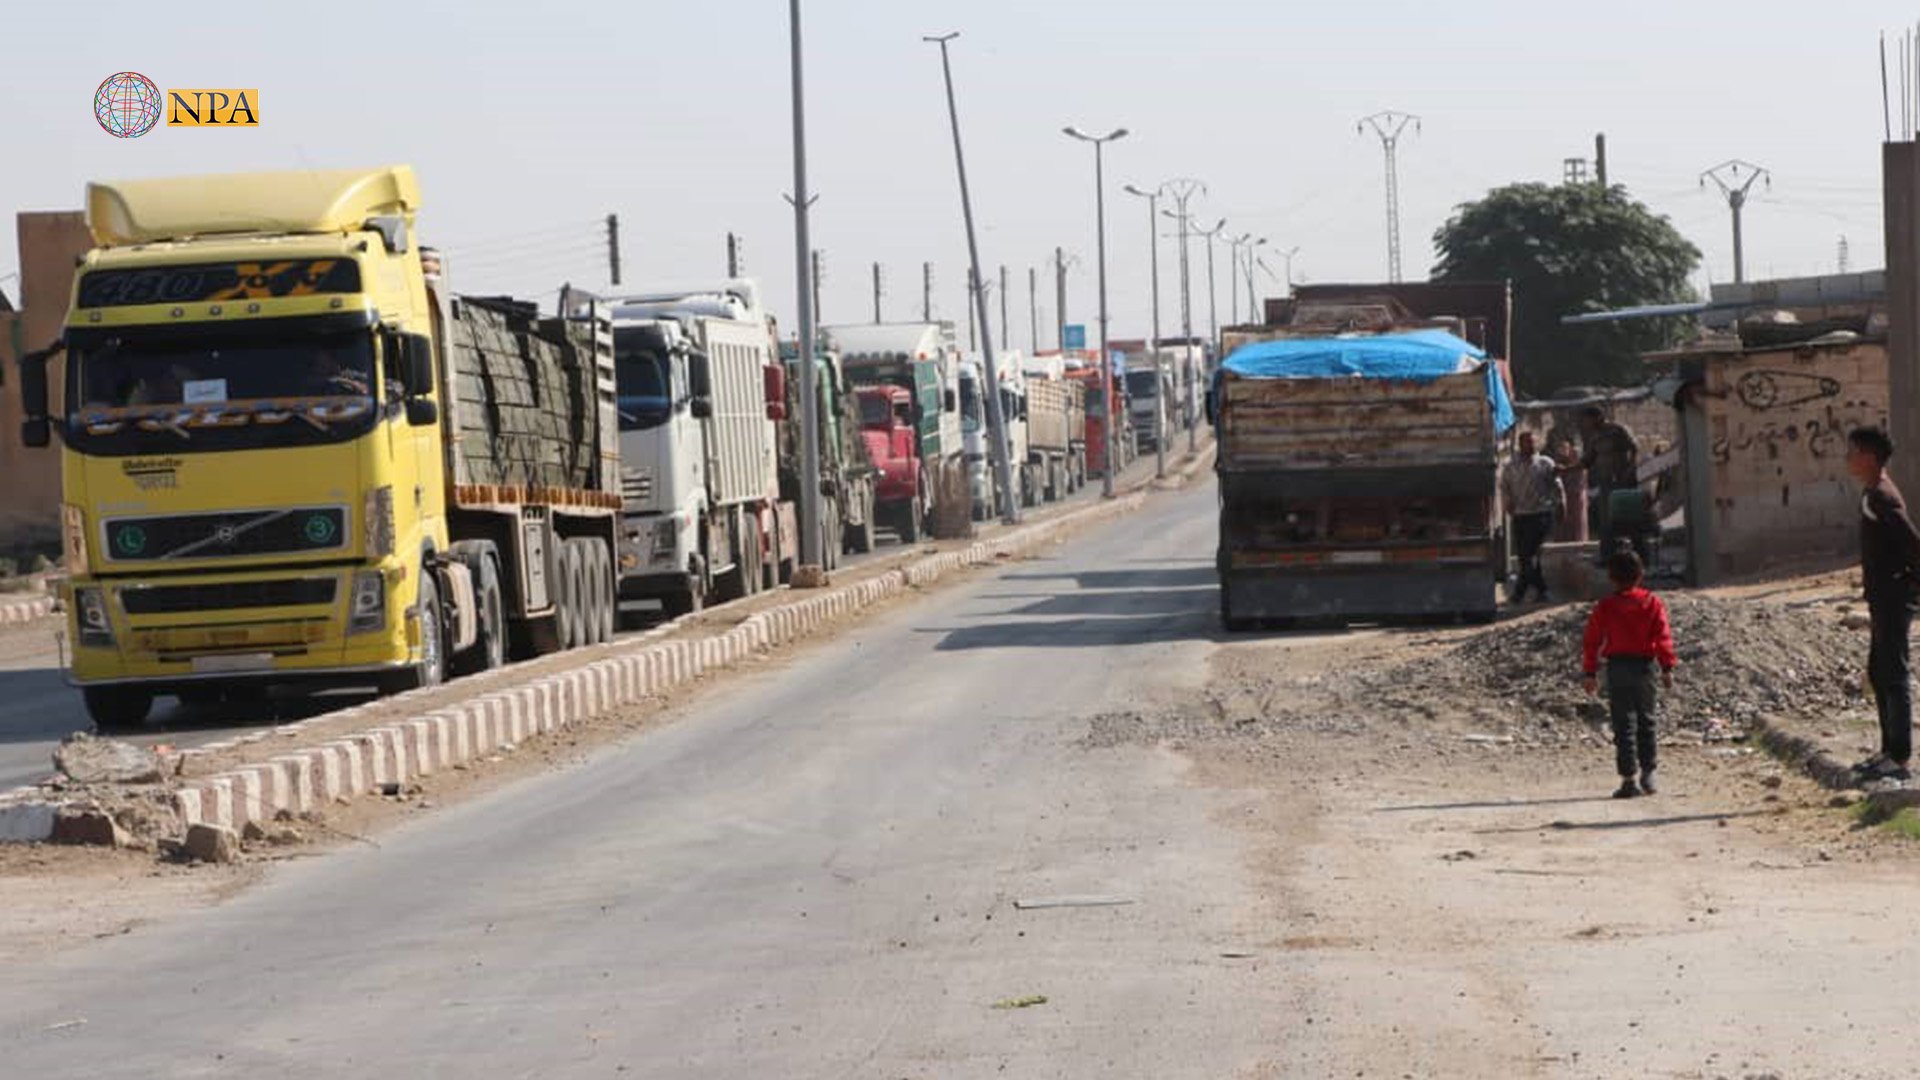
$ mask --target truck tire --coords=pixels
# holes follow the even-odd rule
[[[86,711],[98,732],[103,734],[136,730],[144,724],[152,708],[154,696],[151,692],[137,687],[117,686],[101,686],[83,688],[83,700]]]
[[[556,632],[559,650],[572,650],[584,642],[586,598],[583,594],[585,581],[578,541],[571,537],[562,541],[559,554],[558,594],[556,598]]]
[[[916,496],[908,501],[900,513],[899,530],[900,539],[903,545],[914,545],[920,542],[924,533],[925,523],[922,496]]]
[[[613,623],[617,606],[612,581],[612,562],[605,545],[593,538],[585,538],[581,540],[589,595],[591,599],[591,616],[589,622],[588,644],[604,644],[612,639],[614,631]]]
[[[822,569],[830,573],[838,567],[844,539],[838,499],[828,498],[822,502],[820,510],[822,535],[820,544]]]
[[[442,610],[437,580],[431,571],[423,568],[415,606],[421,634],[421,663],[397,674],[382,682],[381,691],[388,694],[439,685],[446,681],[448,666],[444,615]]]
[[[471,647],[455,659],[454,670],[457,675],[473,674],[505,666],[507,646],[507,629],[504,608],[504,599],[497,555],[489,551],[479,557],[474,586],[476,604],[478,608],[478,638]]]
[[[852,554],[867,554],[874,550],[876,543],[875,539],[874,502],[870,488],[867,492],[853,496],[862,504],[862,513],[863,521],[859,524],[849,525],[847,529],[847,546]]]
[[[738,570],[739,594],[742,598],[754,596],[760,591],[764,575],[765,553],[760,529],[756,520],[749,522],[742,539],[743,550]]]

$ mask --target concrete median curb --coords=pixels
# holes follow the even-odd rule
[[[50,596],[40,596],[31,598],[0,601],[0,626],[27,623],[49,616],[55,612],[55,600]]]
[[[298,814],[401,787],[418,778],[512,751],[531,737],[551,733],[689,684],[704,675],[793,643],[828,625],[970,566],[986,565],[1050,544],[1065,532],[1138,509],[1147,497],[1138,490],[1034,524],[1024,525],[957,551],[927,556],[867,580],[806,595],[750,616],[725,632],[705,638],[661,640],[674,625],[582,654],[581,665],[510,686],[511,667],[471,680],[503,684],[458,705],[440,708],[205,777],[181,781],[170,795],[181,833],[196,823],[238,830],[253,822],[268,823],[281,813]],[[65,813],[98,813],[92,806],[36,787],[0,795],[0,843],[48,840]],[[223,752],[304,728],[306,720],[200,748],[190,753]],[[326,714],[329,724],[394,704],[402,696]]]

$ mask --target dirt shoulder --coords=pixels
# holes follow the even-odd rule
[[[1906,1076],[1908,1005],[1875,977],[1893,972],[1918,918],[1920,845],[1882,829],[1863,829],[1822,790],[1758,751],[1736,730],[1710,733],[1707,723],[1793,680],[1749,662],[1756,650],[1776,666],[1859,648],[1839,623],[1840,605],[1819,585],[1756,594],[1690,596],[1706,649],[1684,674],[1695,686],[1663,740],[1659,796],[1614,801],[1611,741],[1598,712],[1531,696],[1533,652],[1549,657],[1559,681],[1577,678],[1566,612],[1538,612],[1485,631],[1384,631],[1230,640],[1215,652],[1199,699],[1152,701],[1091,723],[1088,748],[1146,742],[1192,756],[1198,782],[1258,794],[1265,810],[1233,821],[1269,891],[1269,935],[1257,952],[1299,1013],[1290,1037],[1247,1076],[1592,1077]],[[1524,658],[1481,656],[1492,647],[1525,645]]]

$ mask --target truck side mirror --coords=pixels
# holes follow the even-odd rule
[[[431,426],[439,420],[439,414],[436,403],[432,399],[423,397],[409,397],[405,404],[405,413],[409,425],[418,427]]]
[[[711,373],[707,356],[701,352],[696,351],[689,354],[687,362],[690,396],[696,399],[705,398],[711,399],[712,394]]]
[[[690,413],[696,419],[704,420],[712,418],[714,412],[712,398],[703,395],[691,398],[689,404]]]
[[[49,401],[47,366],[51,357],[64,346],[57,345],[25,355],[20,358],[22,406],[25,419],[22,424],[21,435],[23,445],[30,448],[45,448],[51,443],[51,426],[48,419]]]
[[[433,396],[434,380],[430,339],[420,335],[397,335],[392,339],[398,349],[399,377],[408,398],[420,398]]]
[[[943,410],[947,412],[953,412],[958,411],[958,398],[956,393],[953,389],[949,389],[944,392],[943,401]]]

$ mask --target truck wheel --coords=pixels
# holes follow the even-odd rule
[[[739,590],[740,597],[749,597],[759,593],[763,579],[765,556],[762,537],[757,521],[750,521],[743,537],[743,550],[738,570]]]
[[[821,520],[821,564],[824,571],[830,572],[837,569],[843,544],[843,531],[838,500],[829,498],[823,501],[820,508]]]
[[[444,622],[437,582],[432,573],[423,568],[416,603],[421,639],[421,663],[384,681],[380,687],[384,694],[439,685],[445,681],[447,673],[447,660],[445,648]]]
[[[144,724],[152,708],[154,696],[151,692],[135,687],[103,686],[83,688],[83,699],[86,711],[99,733],[103,734],[136,730]]]
[[[923,536],[924,522],[922,499],[917,496],[908,501],[901,512],[899,530],[902,545],[913,545],[919,543]]]
[[[581,541],[585,579],[591,604],[585,643],[596,645],[610,641],[613,634],[612,623],[615,605],[611,585],[611,562],[604,545],[591,538],[585,538]]]
[[[863,520],[860,524],[849,526],[847,540],[850,551],[855,554],[865,554],[873,551],[876,543],[875,538],[874,503],[870,492],[858,497],[863,505]]]
[[[585,579],[578,542],[570,538],[562,541],[560,552],[559,590],[556,605],[556,627],[559,650],[569,650],[577,647],[584,642],[587,598],[584,594]]]
[[[480,558],[475,583],[475,599],[478,610],[478,637],[474,644],[455,661],[455,674],[466,675],[499,668],[505,664],[507,644],[507,630],[504,612],[504,602],[497,556],[489,552]]]

